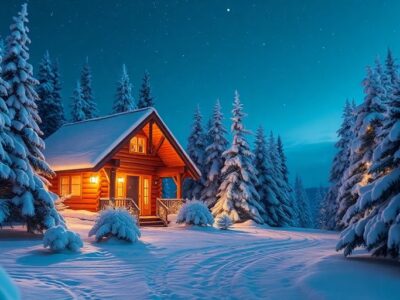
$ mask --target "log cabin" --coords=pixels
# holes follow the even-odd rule
[[[168,211],[178,207],[182,201],[182,186],[185,179],[190,178],[195,180],[199,179],[201,175],[199,170],[178,142],[154,108],[146,108],[137,110],[63,125],[60,129],[46,139],[45,158],[57,175],[50,180],[50,190],[58,195],[66,197],[65,203],[70,209],[97,211],[109,205],[125,207],[139,217],[141,223],[168,225]],[[172,178],[176,185],[176,199],[162,199],[161,195],[163,178]]]

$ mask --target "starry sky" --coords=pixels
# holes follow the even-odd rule
[[[204,116],[208,117],[217,98],[221,100],[225,115],[229,118],[234,90],[238,90],[247,113],[246,126],[254,132],[261,123],[267,131],[271,130],[281,135],[286,147],[291,175],[301,174],[307,187],[327,184],[330,164],[334,151],[333,145],[340,122],[341,110],[346,98],[362,101],[361,81],[367,64],[371,64],[378,55],[384,57],[388,46],[398,55],[400,48],[400,23],[398,19],[400,1],[379,1],[339,0],[334,1],[306,0],[262,0],[258,1],[242,0],[155,1],[137,0],[30,0],[28,6],[30,16],[31,62],[36,68],[44,52],[48,49],[51,56],[59,60],[62,74],[64,103],[68,112],[72,91],[83,63],[87,55],[92,68],[94,93],[102,115],[110,113],[122,64],[126,63],[133,85],[136,98],[141,79],[145,70],[149,70],[157,109],[178,138],[185,146],[195,106],[199,104]],[[0,4],[0,35],[7,35],[12,16],[17,12],[22,1],[2,0]]]

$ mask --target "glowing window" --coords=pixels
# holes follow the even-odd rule
[[[143,153],[143,155],[146,151],[146,137],[136,136],[132,138],[130,142],[130,146],[129,149],[130,153]]]
[[[118,178],[117,183],[117,197],[124,197],[124,182],[123,178]]]
[[[146,207],[149,203],[149,179],[144,179],[143,186],[144,197],[143,198],[144,204]]]
[[[60,179],[60,192],[61,196],[65,196],[69,195],[76,196],[80,196],[81,194],[81,176],[79,175],[75,175],[71,176],[61,176]]]

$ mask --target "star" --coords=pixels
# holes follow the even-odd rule
[[[229,12],[230,12],[230,8],[227,8],[226,11]]]

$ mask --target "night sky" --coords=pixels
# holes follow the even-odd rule
[[[384,56],[389,46],[398,57],[400,49],[399,1],[297,1],[293,0],[261,1],[148,1],[30,0],[29,4],[31,39],[31,62],[36,69],[42,54],[48,49],[52,57],[59,59],[63,80],[64,103],[68,111],[72,91],[86,56],[92,67],[95,96],[102,115],[108,114],[111,110],[116,83],[120,76],[122,63],[126,64],[132,80],[136,97],[143,73],[146,69],[151,73],[153,92],[156,97],[156,107],[176,136],[185,146],[195,106],[199,104],[204,116],[208,116],[216,99],[220,98],[226,117],[229,117],[234,90],[238,88],[248,116],[245,125],[254,132],[260,123],[268,130],[280,133],[286,146],[291,174],[299,173],[304,179],[306,187],[327,184],[330,163],[334,150],[335,133],[340,123],[341,109],[346,98],[362,100],[361,82],[367,64],[371,64],[377,55]],[[0,4],[0,35],[7,35],[12,16],[16,14],[22,1],[2,0]]]

